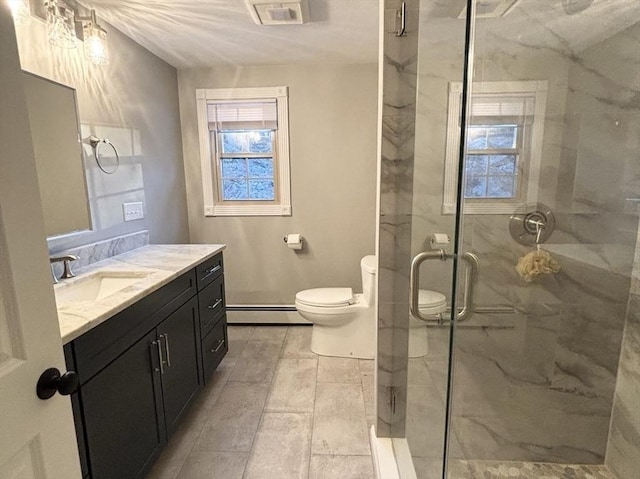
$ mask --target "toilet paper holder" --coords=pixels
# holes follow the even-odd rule
[[[294,249],[297,250],[302,249],[303,242],[303,238],[301,234],[288,234],[284,236],[283,241],[287,244],[290,249]]]

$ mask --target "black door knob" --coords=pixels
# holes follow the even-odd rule
[[[73,371],[68,371],[63,374],[56,368],[49,368],[42,373],[38,381],[36,389],[37,396],[41,399],[45,400],[51,398],[57,391],[62,395],[68,395],[74,393],[78,387],[79,382],[77,373]]]

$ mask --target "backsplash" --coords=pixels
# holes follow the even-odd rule
[[[77,256],[77,260],[73,262],[72,267],[75,273],[81,268],[102,260],[136,249],[149,244],[149,230],[144,230],[137,232],[112,238],[106,240],[77,247],[55,253],[53,256],[59,256],[65,254],[69,254]],[[62,274],[63,268],[61,263],[54,264],[54,270],[57,277]]]

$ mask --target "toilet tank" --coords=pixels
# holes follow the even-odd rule
[[[377,258],[373,255],[367,255],[361,259],[361,270],[363,293],[366,303],[373,306],[374,300],[377,265]]]

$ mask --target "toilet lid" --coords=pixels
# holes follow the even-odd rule
[[[333,307],[346,306],[354,303],[353,293],[352,288],[316,288],[298,292],[296,295],[296,300],[307,305],[319,307]]]
[[[428,290],[424,290],[420,289],[419,292],[419,310],[424,314],[434,314],[442,312],[446,309],[446,297],[442,294],[438,292]]]

